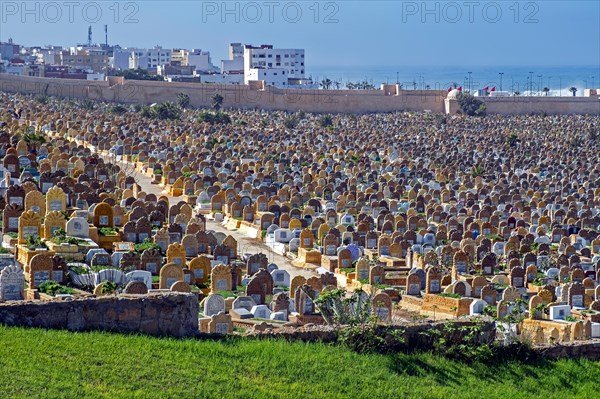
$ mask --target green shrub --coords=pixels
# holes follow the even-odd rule
[[[361,324],[347,327],[340,330],[338,334],[338,343],[339,343],[358,353],[377,353],[382,354],[395,353],[401,351],[405,346],[404,330],[396,327],[378,325],[374,319],[368,323]]]
[[[472,95],[467,93],[460,93],[457,98],[459,106],[462,112],[467,115],[472,116],[481,116],[485,115],[486,111],[486,107],[484,103],[480,100],[476,98]]]
[[[58,294],[68,294],[72,295],[76,293],[72,288],[66,287],[54,281],[44,281],[39,285],[38,290],[41,292],[51,296],[55,296]]]
[[[141,253],[146,250],[149,249],[155,249],[160,251],[160,246],[152,241],[150,238],[146,238],[142,243],[134,244],[134,248],[136,252]]]
[[[107,295],[108,295],[112,294],[116,292],[118,287],[117,283],[109,281],[104,281],[102,284],[101,293]]]
[[[231,123],[231,118],[227,113],[219,111],[215,112],[205,111],[201,111],[198,116],[199,121],[202,122],[208,123],[212,125],[219,124],[226,125]]]
[[[436,295],[438,295],[443,297],[459,299],[462,297],[460,294],[450,293],[440,293]]]
[[[319,125],[324,128],[332,127],[333,125],[333,117],[330,115],[322,115],[318,120]]]
[[[166,120],[176,120],[180,118],[182,112],[180,108],[175,104],[171,102],[163,102],[151,107],[152,115],[155,119]]]
[[[190,104],[190,96],[184,93],[179,93],[177,96],[177,101],[176,101],[178,106],[183,109],[188,108]]]
[[[112,105],[107,108],[107,112],[111,114],[118,115],[122,115],[126,113],[127,112],[127,108],[119,104],[115,105]]]
[[[47,245],[42,241],[40,237],[35,237],[31,235],[27,236],[27,241],[26,245],[29,250],[43,249],[47,249]]]
[[[115,228],[105,227],[101,227],[103,228],[99,228],[98,231],[99,235],[106,236],[114,236],[119,234]]]

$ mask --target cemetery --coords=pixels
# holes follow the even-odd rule
[[[427,332],[447,323],[485,324],[487,342],[528,342],[539,348],[600,343],[600,119],[596,116],[491,116],[476,118],[410,112],[368,115],[335,115],[326,126],[319,115],[298,114],[299,126],[290,127],[287,113],[229,110],[233,124],[212,124],[199,120],[194,110],[185,110],[179,120],[149,119],[131,105],[124,114],[111,114],[109,105],[0,93],[0,209],[2,233],[0,252],[0,322],[11,326],[131,332],[174,337],[296,337],[304,331],[338,332],[356,324],[399,331],[409,347],[411,327]]]

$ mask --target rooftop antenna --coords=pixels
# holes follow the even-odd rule
[[[105,37],[105,45],[108,49],[108,25],[104,25]]]
[[[92,26],[90,25],[88,29],[88,46],[92,47]]]

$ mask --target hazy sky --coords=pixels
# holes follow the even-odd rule
[[[15,43],[26,45],[73,45],[87,41],[87,27],[92,24],[95,42],[104,42],[104,25],[108,23],[109,43],[132,47],[151,47],[157,44],[167,47],[200,48],[211,52],[214,65],[227,56],[227,43],[270,44],[285,48],[306,48],[307,61],[314,65],[366,66],[427,65],[600,65],[600,1],[387,1],[247,1],[233,2],[211,1],[53,1],[30,2],[0,0],[0,40],[5,41],[11,36]]]

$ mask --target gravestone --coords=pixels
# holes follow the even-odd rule
[[[143,295],[147,294],[148,292],[148,288],[146,284],[144,282],[140,281],[130,281],[125,287],[123,292],[126,294]]]
[[[31,288],[38,288],[42,282],[52,280],[52,275],[53,263],[52,259],[48,256],[44,254],[38,254],[33,256],[30,262],[29,267],[29,283]]]
[[[16,265],[12,265],[3,268],[0,272],[0,301],[24,300],[24,286],[25,278],[22,269]]]
[[[148,290],[152,289],[152,274],[148,271],[136,270],[126,274],[127,277],[130,282],[141,282],[145,284],[147,289]]]
[[[65,228],[67,235],[79,238],[89,238],[89,226],[87,220],[83,218],[79,217],[75,217],[68,220]]]
[[[208,317],[215,315],[221,312],[225,312],[226,307],[224,298],[220,295],[210,293],[204,300],[204,307],[203,311],[204,315]]]
[[[222,291],[232,291],[232,279],[231,268],[230,266],[221,264],[213,268],[211,274],[211,292],[216,293]]]
[[[388,294],[382,293],[377,293],[373,298],[372,304],[373,308],[372,311],[379,321],[387,322],[391,321],[392,311],[392,303],[391,299]]]
[[[409,273],[406,280],[406,292],[408,295],[419,296],[421,292],[421,278],[418,274],[414,273]]]
[[[175,282],[180,281],[184,281],[184,277],[182,268],[178,264],[172,263],[168,263],[160,269],[159,280],[159,289],[169,289]]]
[[[275,286],[279,286],[288,287],[290,286],[290,274],[285,270],[273,270],[271,273],[274,283]]]

